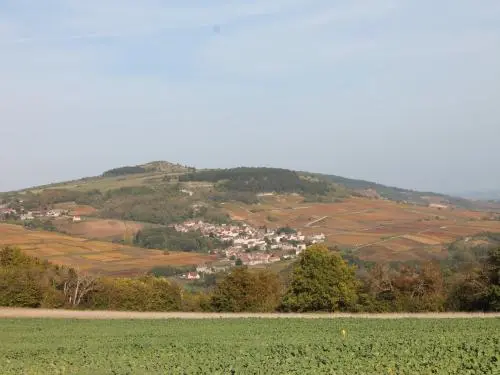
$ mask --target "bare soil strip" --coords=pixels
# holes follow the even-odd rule
[[[306,223],[306,227],[310,227],[315,224],[320,222],[328,218],[328,216],[324,216],[320,218],[310,222],[307,225]]]
[[[8,308],[0,308],[0,318],[48,318],[71,319],[184,319],[227,319],[250,318],[259,318],[272,319],[279,318],[320,319],[353,318],[376,319],[401,319],[405,318],[422,319],[477,318],[500,318],[500,313],[397,313],[369,314],[361,313],[357,314],[347,313],[305,313],[301,314],[297,313],[201,313],[179,312],[137,312],[115,311],[84,311],[74,310],[40,309]]]

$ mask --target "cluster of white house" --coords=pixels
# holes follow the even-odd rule
[[[254,265],[271,263],[286,259],[294,258],[306,249],[307,244],[319,243],[325,241],[325,235],[321,234],[306,236],[289,228],[279,230],[267,229],[257,229],[245,224],[236,225],[232,224],[225,224],[219,225],[198,221],[191,220],[180,224],[171,225],[176,231],[181,232],[199,231],[203,235],[216,238],[223,242],[231,245],[225,249],[220,249],[217,252],[225,257],[226,261],[234,265],[238,261],[246,265]],[[197,272],[208,273],[217,272],[212,267],[200,266]]]
[[[66,217],[70,218],[74,222],[80,222],[82,218],[78,215],[69,215],[69,210],[56,209],[52,209],[44,211],[25,211],[24,209],[18,210],[9,208],[5,205],[2,207],[0,207],[0,218],[15,217],[23,221],[33,220],[36,218],[53,218]]]

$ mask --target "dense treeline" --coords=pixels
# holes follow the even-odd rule
[[[247,268],[239,267],[231,272],[221,281],[217,285],[211,297],[211,306],[215,311],[248,312],[254,312],[271,311],[275,310],[279,303],[282,287],[276,274],[263,270],[255,272],[250,272]]]
[[[134,174],[146,173],[147,171],[146,169],[140,166],[125,166],[123,167],[115,168],[107,171],[103,173],[103,177],[113,177]]]
[[[20,211],[22,206],[26,211],[35,210],[47,210],[59,203],[75,202],[76,204],[89,205],[99,210],[94,215],[104,218],[135,221],[164,225],[176,223],[191,219],[199,219],[209,222],[220,224],[231,222],[230,217],[219,208],[217,202],[230,200],[241,194],[241,200],[245,200],[245,193],[229,192],[221,193],[212,200],[214,204],[210,205],[204,204],[195,204],[206,197],[193,198],[182,192],[180,185],[165,184],[154,186],[134,186],[112,189],[102,192],[96,189],[87,191],[82,191],[63,189],[49,189],[36,193],[27,193],[22,195],[22,204],[19,198],[9,197],[11,207]],[[45,222],[33,222],[30,226],[34,228],[49,230],[56,230],[51,226],[47,226]],[[250,203],[251,197],[246,196],[246,201]]]
[[[342,311],[353,310],[357,300],[358,282],[355,276],[355,268],[348,265],[338,253],[329,251],[327,247],[320,245],[312,245],[299,259],[294,267],[288,289],[282,300],[280,308],[285,311],[296,311],[300,312],[311,311]]]
[[[490,250],[500,247],[500,233],[484,232],[468,238],[457,240],[448,246],[448,253],[449,255],[447,263],[448,267],[455,271],[469,267],[477,267],[480,263],[484,263],[488,257]]]
[[[101,206],[105,200],[105,196],[104,195],[100,190],[96,189],[92,189],[88,191],[80,192],[78,195],[75,199],[75,203],[85,205],[89,205],[97,208]]]
[[[150,270],[150,274],[154,276],[161,277],[168,277],[181,275],[189,272],[193,272],[196,270],[196,266],[172,266],[169,265],[165,266],[158,266],[154,267]]]
[[[165,278],[150,276],[146,276],[135,279],[129,278],[105,278],[99,279],[93,292],[89,294],[83,306],[95,309],[106,310],[161,311],[172,311],[181,310],[182,305],[181,288],[177,285],[169,281]]]
[[[0,250],[0,306],[61,308],[85,308],[98,309],[172,311],[181,309],[181,291],[180,287],[164,278],[157,278],[153,276],[146,276],[138,278],[98,278],[78,272],[71,268],[57,266],[25,255],[17,249],[7,247]]]
[[[99,212],[99,216],[105,218],[144,222],[155,224],[166,225],[183,222],[192,219],[200,219],[209,222],[220,224],[231,222],[229,215],[215,208],[204,207],[200,209],[194,208],[190,202],[181,198],[177,200],[164,200],[160,197],[143,198],[132,199],[130,198],[121,202],[113,201],[107,203],[105,208]]]
[[[61,307],[64,303],[64,296],[57,292],[62,289],[63,280],[71,278],[70,274],[64,269],[36,259],[23,255],[19,250],[6,247],[0,251],[0,305],[5,306],[36,307]]]
[[[50,188],[36,193],[31,192],[27,192],[21,195],[20,194],[16,194],[8,198],[7,201],[10,207],[19,211],[22,207],[27,211],[45,209],[49,209],[54,205],[60,203],[74,202],[78,204],[85,204],[98,207],[105,201],[105,195],[100,191],[96,189],[88,191],[80,191],[61,188]]]
[[[208,237],[204,236],[199,232],[194,231],[185,233],[179,232],[172,228],[158,227],[160,228],[146,228],[138,232],[134,239],[134,244],[141,247],[155,249],[162,249],[201,252],[208,252],[215,249],[219,249],[227,247],[231,245],[230,243],[225,243],[214,237]]]
[[[323,195],[328,193],[330,189],[330,185],[323,181],[301,178],[296,172],[284,169],[272,168],[254,168],[240,167],[240,168],[208,170],[195,172],[180,176],[178,181],[206,181],[214,183],[219,183],[218,187],[225,190],[233,191],[259,193],[265,192],[288,193],[296,193],[314,195]]]
[[[305,250],[292,267],[279,274],[266,270],[252,270],[245,267],[237,267],[225,275],[211,275],[206,282],[200,279],[199,284],[206,287],[202,292],[186,289],[164,277],[157,277],[151,274],[137,278],[127,278],[95,277],[78,272],[71,268],[61,267],[24,255],[17,249],[5,248],[0,251],[0,305],[6,306],[165,311],[240,311],[263,312],[267,311],[302,312],[310,311],[391,312],[450,311],[500,311],[500,248],[490,249],[484,261],[473,268],[445,276],[439,263],[429,262],[412,266],[404,265],[395,268],[377,264],[371,269],[360,270],[348,264],[339,254],[322,245],[314,245]]]
[[[383,312],[460,311],[500,311],[500,248],[490,249],[487,258],[475,268],[465,272],[456,272],[449,277],[445,276],[440,264],[432,262],[394,267],[379,264],[368,270],[358,270],[349,264],[336,252],[331,251],[323,245],[313,245],[306,250],[292,268],[279,275],[263,271],[253,272],[245,268],[237,268],[224,279],[217,284],[211,298],[211,308],[217,311],[292,311],[298,312],[315,311]],[[259,278],[265,278],[265,283],[258,282]]]
[[[23,226],[28,229],[34,230],[53,231],[57,231],[57,229],[53,224],[51,220],[46,219],[42,219],[34,218],[36,219],[25,221],[23,222]]]
[[[22,204],[19,199],[11,199],[10,206],[18,211],[22,207],[26,210],[32,210],[47,209],[53,205],[60,203],[76,201],[81,194],[80,192],[67,189],[63,189],[49,188],[37,193],[28,192],[22,195]]]
[[[154,189],[147,187],[130,187],[111,190],[104,194],[104,201],[99,212],[100,217],[115,219],[137,221],[165,225],[182,222],[186,220],[198,218],[208,222],[221,223],[226,223],[230,222],[229,216],[218,209],[204,206],[198,207],[193,205],[193,199],[180,191],[179,186],[173,185],[159,186]]]

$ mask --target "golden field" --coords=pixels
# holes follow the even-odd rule
[[[233,203],[224,204],[225,209],[233,219],[245,221],[252,225],[258,226],[279,227],[288,225],[307,234],[325,233],[329,245],[336,245],[342,248],[352,248],[361,259],[375,261],[396,261],[417,260],[433,258],[443,258],[447,256],[446,245],[461,237],[468,236],[487,231],[500,233],[500,221],[489,220],[487,213],[454,208],[441,209],[403,204],[390,201],[362,198],[350,198],[338,203],[302,203],[299,196],[274,196],[265,198],[262,204],[248,205]]]
[[[18,225],[0,224],[0,247],[6,245],[19,247],[26,254],[50,261],[54,263],[73,267],[96,274],[109,275],[137,275],[146,272],[155,266],[178,265],[194,265],[208,261],[211,257],[200,254],[180,252],[165,252],[158,250],[151,250],[99,241],[90,240],[51,232],[36,231],[28,230]]]
[[[73,236],[83,237],[89,239],[105,240],[122,239],[135,235],[140,230],[144,227],[144,224],[130,221],[107,219],[99,219],[86,217],[82,222],[72,222],[72,220],[67,218],[60,218],[53,221],[54,224],[58,231]]]

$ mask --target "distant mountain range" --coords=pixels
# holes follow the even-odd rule
[[[364,180],[352,179],[334,175],[319,175],[335,183],[343,186],[351,190],[356,194],[368,197],[387,199],[393,201],[407,202],[419,205],[440,204],[445,204],[468,209],[490,209],[488,202],[476,202],[476,198],[471,198],[458,194],[445,194],[430,192],[425,192],[389,186]],[[491,207],[491,208],[498,209],[500,205]]]
[[[469,191],[463,192],[456,194],[459,195],[465,198],[475,200],[496,201],[500,201],[500,190],[485,190],[481,191]]]

